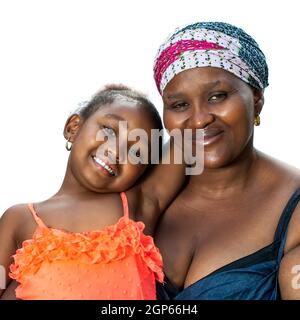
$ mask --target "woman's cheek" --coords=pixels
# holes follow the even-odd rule
[[[177,129],[183,129],[183,125],[187,117],[187,116],[185,113],[181,112],[174,112],[166,110],[164,113],[163,119],[165,127],[170,131],[176,128]]]

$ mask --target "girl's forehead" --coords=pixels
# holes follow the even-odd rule
[[[132,113],[137,113],[141,112],[138,102],[130,99],[129,97],[128,101],[124,96],[124,99],[118,99],[116,100],[112,103],[101,106],[95,113],[95,115],[99,116],[103,116],[107,114],[115,114],[123,117],[127,115],[129,116]]]
[[[115,97],[114,103],[126,106],[135,106],[140,103],[137,100],[130,97],[124,96],[120,94],[117,94]]]
[[[128,103],[121,101],[114,101],[114,103],[103,106],[96,111],[94,115],[95,119],[106,119],[111,120],[116,122],[125,121],[128,123],[128,127],[133,129],[134,128],[143,128],[147,130],[153,128],[153,118],[150,113],[147,107],[136,101],[133,100]]]

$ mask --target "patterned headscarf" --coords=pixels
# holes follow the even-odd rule
[[[160,47],[155,59],[154,70],[154,76],[158,90],[161,94],[168,83],[175,75],[185,70],[197,67],[204,67],[208,66],[221,68],[232,73],[255,88],[262,89],[268,86],[268,68],[265,57],[255,40],[241,29],[229,24],[221,22],[202,22],[188,25],[182,28],[177,28]]]

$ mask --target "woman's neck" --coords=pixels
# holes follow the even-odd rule
[[[238,158],[228,165],[220,168],[205,169],[200,175],[191,176],[188,186],[190,192],[200,194],[207,198],[217,199],[220,198],[227,198],[233,195],[237,195],[247,188],[252,180],[253,174],[256,167],[257,160],[259,159],[258,152],[254,149],[252,144],[250,143],[239,156]]]

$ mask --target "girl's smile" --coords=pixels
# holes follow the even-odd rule
[[[92,159],[94,163],[97,167],[98,168],[108,176],[113,177],[113,176],[117,176],[117,170],[115,166],[110,164],[109,165],[109,161],[105,161],[96,156],[92,156]]]

